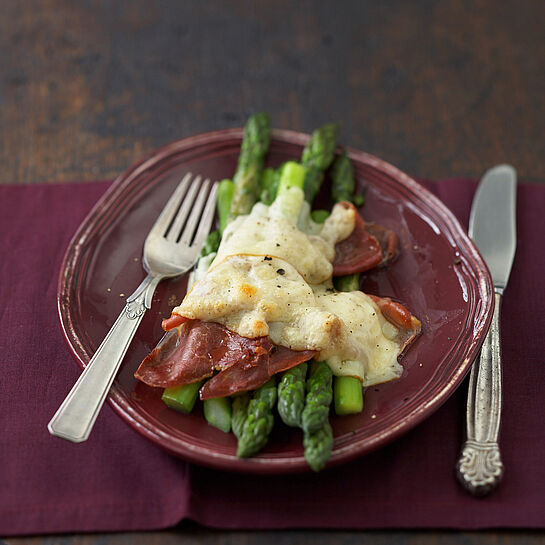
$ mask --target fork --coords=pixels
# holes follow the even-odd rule
[[[192,182],[193,175],[189,172],[181,181],[154,224],[145,241],[143,255],[143,266],[148,274],[133,294],[127,298],[125,307],[71,390],[49,423],[47,428],[51,434],[74,442],[82,442],[87,440],[97,417],[128,348],[145,313],[151,306],[153,295],[158,284],[161,280],[178,276],[188,271],[196,262],[211,227],[215,209],[217,183],[211,183],[209,179],[202,182],[200,175]]]

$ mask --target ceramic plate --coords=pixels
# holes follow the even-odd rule
[[[366,292],[392,298],[405,304],[422,322],[422,334],[401,359],[405,371],[399,380],[367,389],[363,414],[332,418],[335,440],[330,465],[338,464],[372,451],[411,429],[446,401],[463,379],[479,349],[490,323],[494,289],[484,261],[450,211],[434,196],[398,169],[366,153],[348,149],[360,187],[367,193],[361,212],[367,221],[375,221],[397,232],[400,242],[401,255],[391,266],[365,274],[361,286]],[[85,366],[124,306],[124,298],[138,286],[145,274],[141,265],[143,243],[149,229],[182,176],[188,171],[216,179],[233,177],[243,130],[229,129],[181,140],[161,149],[120,176],[93,209],[74,236],[65,256],[59,278],[58,305],[61,323],[70,348],[81,366]],[[186,277],[162,282],[128,352],[108,399],[122,418],[144,436],[175,455],[193,462],[223,469],[267,473],[282,473],[309,470],[303,456],[301,432],[277,422],[267,447],[257,456],[246,461],[236,458],[236,439],[206,424],[200,407],[187,417],[167,408],[161,401],[161,391],[137,382],[132,374],[162,336],[161,321],[185,295]],[[287,131],[274,131],[267,163],[275,167],[287,159],[298,158],[309,135]],[[318,199],[326,199],[326,185]]]

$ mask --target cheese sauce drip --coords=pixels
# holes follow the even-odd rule
[[[242,336],[252,338],[268,335],[274,343],[295,350],[315,350],[319,352],[317,359],[327,361],[335,375],[357,376],[366,386],[400,377],[402,369],[397,360],[403,346],[399,339],[399,330],[384,318],[375,302],[362,292],[337,292],[332,288],[331,275],[336,243],[349,236],[354,226],[354,211],[336,205],[318,234],[310,235],[300,230],[276,208],[257,203],[249,215],[240,217],[228,226],[217,254],[208,272],[196,282],[183,301],[173,312],[191,319],[217,322]]]

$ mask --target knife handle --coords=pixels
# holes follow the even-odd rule
[[[484,341],[479,358],[472,367],[469,385],[467,405],[467,438],[457,465],[457,473],[459,481],[471,494],[479,496],[485,495],[495,488],[503,476],[504,467],[501,460],[498,442],[502,401],[501,386],[500,315],[501,293],[496,290],[494,311],[490,329]]]

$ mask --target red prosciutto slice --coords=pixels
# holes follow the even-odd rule
[[[286,371],[297,365],[313,358],[318,352],[310,350],[294,351],[282,346],[276,346],[271,354],[268,365],[269,369],[269,376],[277,373]]]
[[[397,237],[394,232],[374,223],[366,223],[357,212],[353,204],[344,201],[341,205],[354,208],[355,212],[355,226],[350,236],[335,246],[335,257],[333,263],[333,276],[340,276],[364,272],[379,265],[384,264],[395,257],[397,250]]]
[[[268,371],[268,366],[266,361],[252,363],[239,361],[216,375],[204,384],[200,391],[200,399],[206,399],[229,396],[241,392],[255,390],[265,383],[270,377]]]
[[[311,359],[316,354],[315,350],[295,351],[281,346],[275,346],[269,355],[267,365],[253,365],[242,362],[238,362],[222,371],[206,382],[200,392],[200,399],[205,399],[228,396],[238,392],[255,390],[266,382],[274,374],[285,371],[303,362]]]
[[[399,335],[398,340],[402,348],[401,351],[402,353],[407,347],[421,332],[421,322],[416,317],[412,315],[410,311],[400,303],[393,301],[388,297],[383,298],[373,295],[369,295],[376,303],[385,319],[394,325],[399,329]]]
[[[189,320],[189,319],[173,312],[169,318],[163,320],[161,325],[163,329],[167,332],[181,325]]]
[[[168,388],[202,380],[213,375],[215,371],[221,371],[201,389],[201,398],[220,397],[257,388],[268,380],[274,373],[288,369],[313,357],[317,353],[313,351],[295,351],[282,347],[275,347],[268,337],[245,338],[216,323],[197,320],[187,320],[179,329],[173,329],[167,332],[157,347],[143,361],[136,372],[135,377],[150,386]]]

